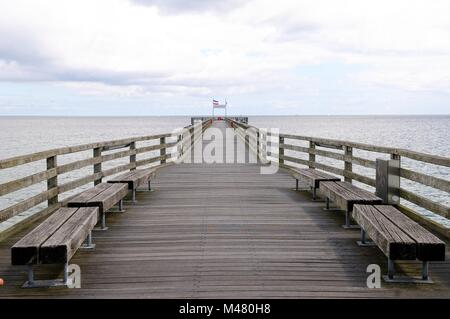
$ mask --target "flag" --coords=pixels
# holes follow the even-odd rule
[[[214,100],[213,98],[213,106],[219,106],[219,101],[218,100]]]

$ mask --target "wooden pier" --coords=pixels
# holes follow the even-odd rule
[[[205,148],[209,141],[188,139],[182,134],[156,136],[107,142],[51,151],[0,161],[0,168],[10,168],[37,160],[45,160],[48,166],[45,175],[35,175],[33,179],[22,178],[20,183],[3,183],[0,196],[42,181],[49,181],[41,202],[48,201],[48,206],[39,212],[20,218],[20,214],[39,202],[36,198],[0,211],[0,216],[17,217],[15,225],[5,229],[3,239],[0,243],[0,277],[6,281],[0,288],[0,298],[34,297],[71,298],[348,298],[450,298],[450,261],[433,262],[429,269],[433,284],[413,284],[383,283],[381,288],[369,289],[366,284],[368,264],[379,264],[384,274],[387,268],[385,255],[376,247],[360,247],[355,244],[360,235],[359,231],[342,229],[343,213],[338,211],[324,211],[323,200],[312,201],[309,192],[294,190],[294,180],[285,165],[288,160],[294,159],[293,155],[280,155],[283,168],[274,174],[260,174],[261,162],[220,164],[192,163],[169,164],[172,156],[165,150],[173,146],[179,154],[183,154],[196,143],[202,143]],[[87,251],[78,251],[69,263],[81,266],[81,289],[26,289],[20,288],[27,278],[26,266],[11,266],[11,247],[44,219],[68,200],[58,199],[58,194],[124,171],[151,164],[158,170],[152,184],[152,192],[137,192],[135,204],[125,202],[126,213],[111,213],[107,216],[109,229],[92,233],[97,248]],[[96,165],[92,175],[62,184],[54,179],[59,173],[84,166]],[[93,150],[92,158],[58,166],[55,158],[71,152]],[[214,127],[223,131],[231,124],[239,136],[238,127],[248,128],[247,124],[234,121],[214,121],[203,119],[201,132]],[[420,264],[414,261],[396,262],[397,271],[411,275],[420,275]],[[46,265],[36,268],[36,277],[61,276],[61,266]],[[101,162],[128,156],[130,161],[115,168],[102,169]],[[448,242],[445,231],[425,220],[424,225]],[[246,158],[255,150],[244,144],[245,138],[236,138],[233,145],[246,148]],[[161,151],[155,157],[144,159],[135,158],[138,153]],[[155,139],[159,143],[139,148],[136,143]],[[335,169],[337,175],[364,179],[355,173],[351,175]],[[448,166],[448,159],[435,157],[433,161]],[[447,183],[428,179],[436,183],[437,187],[446,187]],[[259,133],[256,152],[261,153],[259,141],[263,137]],[[324,155],[326,151],[312,150],[313,155]],[[356,158],[357,162],[373,166],[371,162]],[[342,159],[351,162],[349,151]],[[287,136],[281,136],[281,144],[286,144]],[[309,160],[300,164],[312,164],[314,157]],[[118,148],[116,153],[101,154]],[[322,141],[322,145],[330,145],[331,141]],[[411,177],[425,180],[423,175]],[[189,126],[187,135],[195,129]],[[444,207],[437,206],[436,210],[443,211]],[[351,164],[344,167],[351,170]],[[447,247],[447,261],[450,252]]]

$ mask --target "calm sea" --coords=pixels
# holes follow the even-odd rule
[[[450,114],[440,116],[253,116],[249,117],[249,124],[262,128],[279,128],[280,132],[319,137],[341,139],[384,146],[403,148],[449,157],[450,153]],[[190,124],[190,117],[40,117],[0,117],[0,159],[60,147],[128,137],[164,133]],[[402,180],[402,187],[414,190],[446,205],[450,205],[450,195],[424,186]],[[404,161],[402,165],[445,179],[450,179],[450,169],[421,163],[414,161]],[[30,195],[23,192],[16,192],[0,199],[0,209]],[[16,170],[0,170],[0,184],[17,177]],[[356,154],[371,158],[384,157],[380,154],[361,152]],[[373,176],[374,171],[354,166],[356,171]],[[434,216],[438,220],[450,228],[450,221]],[[24,169],[23,175],[30,173],[33,169]],[[333,163],[332,160],[321,159],[325,163]],[[433,216],[428,212],[421,210],[425,215]]]

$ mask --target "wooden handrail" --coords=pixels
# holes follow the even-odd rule
[[[273,147],[278,150],[278,160],[281,167],[290,169],[296,168],[289,163],[301,164],[308,167],[322,170],[331,173],[342,176],[348,181],[354,180],[375,188],[376,182],[374,178],[353,172],[352,164],[371,169],[376,169],[376,161],[369,159],[355,156],[353,150],[361,150],[376,153],[382,153],[389,154],[392,158],[401,159],[406,158],[425,163],[437,165],[445,167],[450,167],[450,158],[437,155],[428,154],[404,149],[380,146],[341,140],[289,134],[274,134],[268,131],[266,136],[273,137],[278,137],[277,141],[266,141],[266,146]],[[450,218],[450,208],[442,204],[403,188],[399,188],[399,193],[401,198],[445,218]],[[450,181],[445,179],[414,171],[412,169],[400,168],[400,177],[444,192],[450,193]],[[315,157],[318,156],[340,161],[345,164],[343,169],[317,162]],[[230,125],[241,132],[240,135],[245,135],[245,130],[250,129],[260,131],[258,128],[228,119]],[[295,145],[288,142],[294,140],[308,142],[310,146],[305,146]],[[434,229],[440,229],[442,233],[448,234],[448,229],[438,225],[433,225]],[[295,155],[299,153],[309,154],[309,159],[300,158]],[[268,149],[266,155],[273,157],[274,153]],[[325,150],[328,149],[333,149],[342,150],[340,152]],[[293,151],[293,153],[286,154],[285,150]],[[424,218],[417,215],[416,219]]]
[[[97,148],[105,148],[105,150],[118,146],[127,146],[133,142],[145,141],[159,139],[162,137],[170,137],[174,135],[171,133],[164,134],[155,135],[147,136],[142,136],[131,138],[93,143],[79,145],[48,150],[14,157],[2,160],[0,160],[0,169],[9,168],[45,159],[52,156],[66,155],[68,154],[75,153]]]
[[[48,200],[48,207],[41,211],[49,212],[51,206],[57,209],[61,205],[55,205],[58,201],[58,195],[74,190],[91,182],[99,183],[102,178],[117,174],[121,172],[160,162],[156,167],[165,166],[167,161],[173,158],[172,154],[166,152],[166,149],[179,146],[185,142],[179,132],[154,135],[142,136],[80,145],[60,148],[0,160],[0,169],[11,168],[38,161],[47,160],[47,170],[0,184],[0,197],[39,183],[47,181],[47,190],[43,191],[10,206],[0,210],[0,222],[26,211]],[[94,166],[94,173],[58,185],[58,176],[67,173],[84,168],[89,166]],[[56,160],[58,156],[72,154],[92,150],[92,157],[87,158],[60,165],[58,165]],[[102,163],[129,157],[129,163],[102,170]],[[136,155],[160,150],[160,154],[147,158],[137,160]],[[159,144],[137,147],[137,143],[151,140],[156,140]],[[184,133],[193,134],[195,126],[191,125],[184,128]],[[202,132],[212,123],[209,119],[201,123]],[[168,138],[179,138],[176,142],[167,141]],[[117,151],[112,153],[102,154],[103,151]]]
[[[379,153],[393,154],[409,158],[415,160],[432,164],[448,167],[450,167],[450,158],[438,155],[434,155],[410,150],[398,148],[387,147],[355,142],[341,140],[320,138],[316,137],[294,135],[290,134],[278,134],[285,139],[289,139],[307,141],[315,142],[320,147],[331,148],[328,146],[342,147],[346,146],[355,148],[356,149],[364,150]],[[272,133],[268,132],[268,136],[272,136]]]

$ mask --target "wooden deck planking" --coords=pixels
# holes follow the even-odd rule
[[[337,298],[418,297],[450,297],[450,262],[432,262],[429,273],[436,284],[424,285],[383,284],[381,289],[366,288],[366,266],[377,262],[386,273],[386,258],[377,247],[359,247],[354,243],[359,237],[359,231],[341,229],[343,212],[323,212],[324,202],[311,202],[309,193],[292,191],[290,175],[282,171],[274,175],[259,175],[259,164],[182,164],[169,166],[159,171],[152,184],[154,192],[137,192],[137,205],[127,206],[126,214],[108,214],[109,231],[94,233],[95,251],[77,251],[71,262],[80,265],[82,272],[82,289],[20,289],[21,284],[26,280],[26,267],[10,266],[10,247],[28,231],[0,243],[0,275],[6,282],[0,289],[0,297],[33,297],[130,298],[134,297],[151,298],[276,298],[333,297]],[[401,270],[413,274],[420,274],[420,262],[400,262]],[[36,278],[55,273],[55,266],[44,266],[36,270]]]

